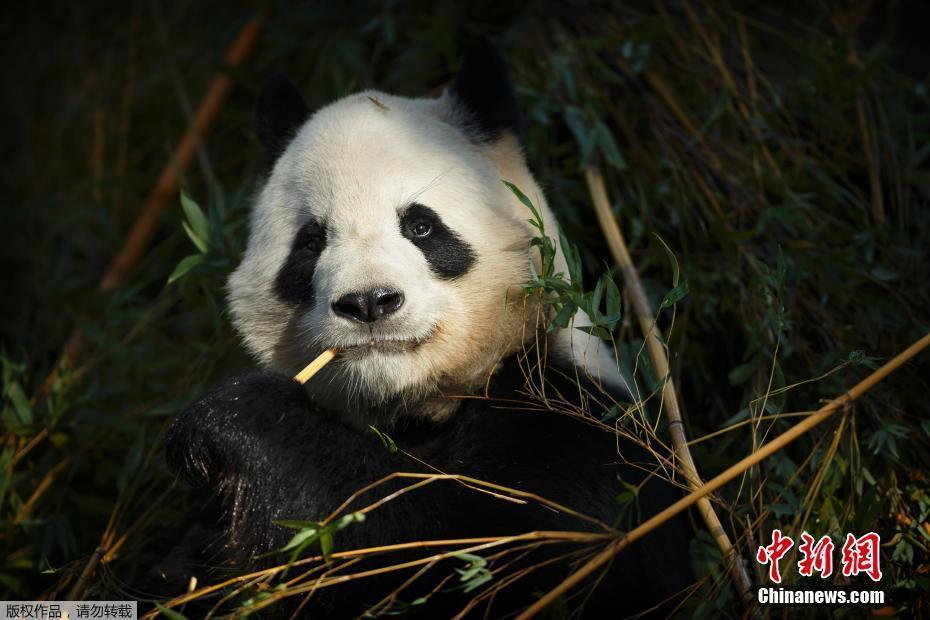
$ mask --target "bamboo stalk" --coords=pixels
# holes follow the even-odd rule
[[[759,463],[825,420],[837,410],[847,406],[930,345],[930,332],[864,379],[846,393],[832,400],[806,419],[744,458],[714,478],[610,544],[600,553],[518,616],[518,620],[525,620],[532,617],[582,580],[610,560],[618,553],[632,543],[740,475],[751,467]]]
[[[294,380],[303,385],[328,363],[334,359],[338,352],[334,347],[325,351],[309,363],[305,368],[295,375]]]
[[[668,426],[676,453],[681,462],[681,468],[691,489],[699,488],[702,483],[688,445],[674,382],[671,375],[661,332],[654,319],[654,314],[628,250],[621,231],[612,213],[601,171],[593,166],[586,169],[586,178],[599,223],[630,292],[631,301],[638,318],[657,376],[664,379],[662,398],[668,418]],[[748,601],[752,595],[751,590],[752,584],[742,562],[714,510],[709,499],[703,497],[698,503],[698,509],[710,532],[727,561],[733,579],[742,598]]]
[[[878,166],[878,159],[875,154],[872,136],[866,116],[864,97],[860,95],[856,102],[856,109],[857,119],[862,137],[862,146],[867,168],[872,201],[872,208],[873,216],[879,225],[884,224],[885,214],[880,174]]]
[[[215,75],[190,125],[177,146],[172,160],[166,163],[154,187],[121,248],[110,264],[99,285],[101,292],[107,292],[121,285],[129,272],[139,261],[150,244],[157,229],[158,217],[166,205],[175,203],[180,187],[180,174],[190,166],[196,154],[197,146],[210,129],[232,90],[233,80],[225,70]],[[248,58],[260,37],[265,16],[263,12],[255,17],[242,29],[224,58],[228,68],[235,68]]]
[[[81,574],[70,591],[67,596],[67,600],[74,601],[83,600],[84,593],[89,584],[94,572],[99,564],[106,550],[102,546],[98,546],[95,550],[87,564],[84,567]]]
[[[112,260],[98,285],[98,291],[108,292],[122,285],[130,271],[136,266],[150,246],[158,227],[160,214],[168,205],[176,202],[180,186],[180,175],[190,167],[200,142],[209,131],[233,88],[233,81],[228,72],[222,71],[214,76],[190,124],[178,145],[171,160],[165,164],[158,179],[118,252]],[[249,21],[239,33],[225,56],[225,64],[228,69],[238,67],[251,55],[261,35],[266,15],[264,10]],[[40,398],[44,399],[50,392],[59,370],[66,361],[73,362],[82,356],[89,342],[84,331],[76,327],[67,340],[58,363],[44,382]]]
[[[55,479],[70,463],[70,458],[64,458],[52,467],[44,476],[28,499],[20,506],[12,520],[13,525],[19,525],[27,518],[35,506],[51,486]]]

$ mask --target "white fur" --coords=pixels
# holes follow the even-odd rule
[[[493,143],[472,143],[459,128],[455,105],[447,95],[439,99],[409,99],[371,91],[341,99],[312,115],[278,160],[254,207],[249,242],[244,259],[228,282],[234,322],[249,348],[264,365],[292,375],[327,347],[348,350],[307,385],[313,397],[343,411],[346,398],[375,405],[388,401],[422,402],[439,396],[472,392],[483,385],[499,359],[513,352],[536,334],[536,308],[525,301],[521,287],[529,278],[529,260],[539,261],[528,244],[534,232],[526,221],[529,214],[500,180],[505,179],[520,187],[542,210],[548,234],[557,238],[558,228],[542,193],[527,168],[516,138],[508,134]],[[401,235],[397,214],[414,201],[436,210],[445,224],[474,249],[478,260],[466,274],[450,281],[435,277],[420,250]],[[300,311],[278,299],[273,292],[274,279],[288,255],[297,230],[312,216],[326,223],[328,238],[313,277],[314,302],[311,308]],[[329,304],[342,294],[381,286],[401,290],[407,298],[397,314],[368,326],[334,315]],[[575,361],[594,376],[618,384],[616,365],[604,344],[578,330],[562,330],[550,335],[550,354]],[[419,346],[400,352],[351,348],[374,340],[423,341]],[[575,324],[589,324],[588,317],[579,312]],[[557,269],[567,273],[563,257],[557,257]]]

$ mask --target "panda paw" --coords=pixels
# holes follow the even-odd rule
[[[303,387],[288,377],[270,373],[253,373],[233,378],[214,388],[180,414],[166,434],[166,458],[170,468],[196,486],[215,486],[231,477],[249,475],[259,456],[267,453],[263,445],[271,429],[286,429],[295,415],[304,420],[310,415],[311,403]]]

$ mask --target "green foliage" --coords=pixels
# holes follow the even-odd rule
[[[619,512],[614,522],[614,526],[623,530],[628,530],[632,529],[641,522],[640,496],[638,487],[620,479],[623,491],[617,495],[616,500],[619,507]]]
[[[187,617],[183,614],[173,609],[164,606],[156,602],[156,607],[160,613],[162,615],[169,620],[187,620]]]
[[[468,553],[460,553],[453,556],[466,562],[466,568],[456,568],[455,570],[459,575],[460,587],[464,593],[468,593],[476,590],[493,579],[494,575],[488,567],[488,563],[486,559],[480,556]]]
[[[578,326],[578,329],[605,339],[610,339],[612,331],[622,317],[620,292],[609,273],[602,274],[598,279],[594,291],[583,291],[583,266],[578,249],[560,233],[559,248],[568,268],[568,274],[555,271],[557,249],[554,242],[546,233],[543,217],[538,209],[522,191],[510,182],[502,181],[531,212],[532,218],[527,220],[539,233],[530,240],[532,247],[538,247],[542,268],[540,273],[535,273],[525,287],[526,295],[539,294],[554,311],[554,315],[549,324],[548,331],[568,327],[579,308],[585,311],[591,319],[592,325]],[[606,312],[601,312],[601,301],[606,299]]]
[[[276,520],[275,524],[297,531],[286,545],[279,550],[279,552],[290,552],[290,558],[289,563],[293,563],[305,550],[313,545],[318,545],[322,556],[329,562],[334,546],[334,537],[335,533],[354,523],[362,523],[366,516],[362,513],[350,513],[337,518],[326,524],[311,521],[299,520]]]
[[[396,444],[392,438],[375,427],[369,424],[369,429],[378,437],[386,449],[392,454],[397,452],[398,448]]]

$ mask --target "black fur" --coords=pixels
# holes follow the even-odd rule
[[[419,248],[426,258],[432,272],[442,279],[453,279],[466,273],[474,264],[476,260],[475,253],[470,245],[445,225],[439,215],[430,208],[414,202],[400,215],[401,234]],[[420,236],[416,234],[415,226],[426,224],[430,230],[428,234]]]
[[[271,169],[299,129],[310,116],[310,111],[298,89],[281,73],[275,73],[266,82],[256,103],[255,116],[256,131],[263,145],[265,152],[265,164],[267,169]]]
[[[295,304],[307,304],[313,302],[313,293],[312,280],[318,258],[326,245],[327,237],[326,228],[316,220],[311,220],[300,229],[294,240],[290,254],[276,276],[274,289],[277,296],[284,301]]]
[[[190,482],[220,495],[227,509],[220,522],[226,544],[223,557],[213,557],[212,563],[254,567],[253,554],[282,547],[293,533],[271,523],[277,519],[321,519],[362,486],[397,471],[427,471],[424,466],[402,454],[389,452],[375,434],[346,426],[313,404],[300,386],[286,376],[252,374],[229,381],[201,399],[176,420],[167,437],[168,464]],[[490,399],[464,399],[451,420],[443,425],[413,424],[386,430],[400,448],[446,473],[458,473],[536,493],[611,524],[618,518],[617,495],[626,490],[619,480],[636,485],[657,468],[655,458],[631,441],[617,441],[613,434],[544,407],[528,407],[523,374],[515,359],[505,361],[490,383]],[[515,504],[469,489],[454,481],[441,481],[395,498],[336,535],[336,551],[407,541],[514,534],[538,530],[598,530],[593,524],[533,503]],[[585,608],[589,617],[622,617],[658,604],[690,583],[688,523],[679,518],[621,552]],[[315,617],[344,617],[362,612],[413,574],[406,571],[344,584],[317,592],[304,612]],[[527,606],[538,593],[556,585],[571,569],[564,561],[532,573],[495,597],[492,617]],[[571,369],[548,368],[546,394],[553,407],[578,402],[580,392]],[[639,518],[645,519],[680,497],[672,486],[653,477],[639,490]],[[449,617],[477,593],[449,592],[454,580],[421,609],[427,617]],[[408,601],[424,594],[463,560],[452,560],[438,565],[400,597]],[[581,547],[572,544],[542,546],[521,562],[522,567]],[[390,555],[361,562],[349,573],[428,554],[424,549],[402,556]],[[399,482],[368,493],[349,509],[355,511],[399,487]],[[570,609],[580,605],[584,595],[569,600]],[[265,562],[279,564],[287,558],[277,555]],[[172,551],[171,557],[188,557],[192,553]]]
[[[472,43],[466,53],[460,70],[451,91],[459,103],[468,111],[470,124],[467,131],[482,140],[496,140],[502,131],[511,131],[518,136],[522,131],[522,119],[505,60],[495,46],[483,38],[477,38]]]

